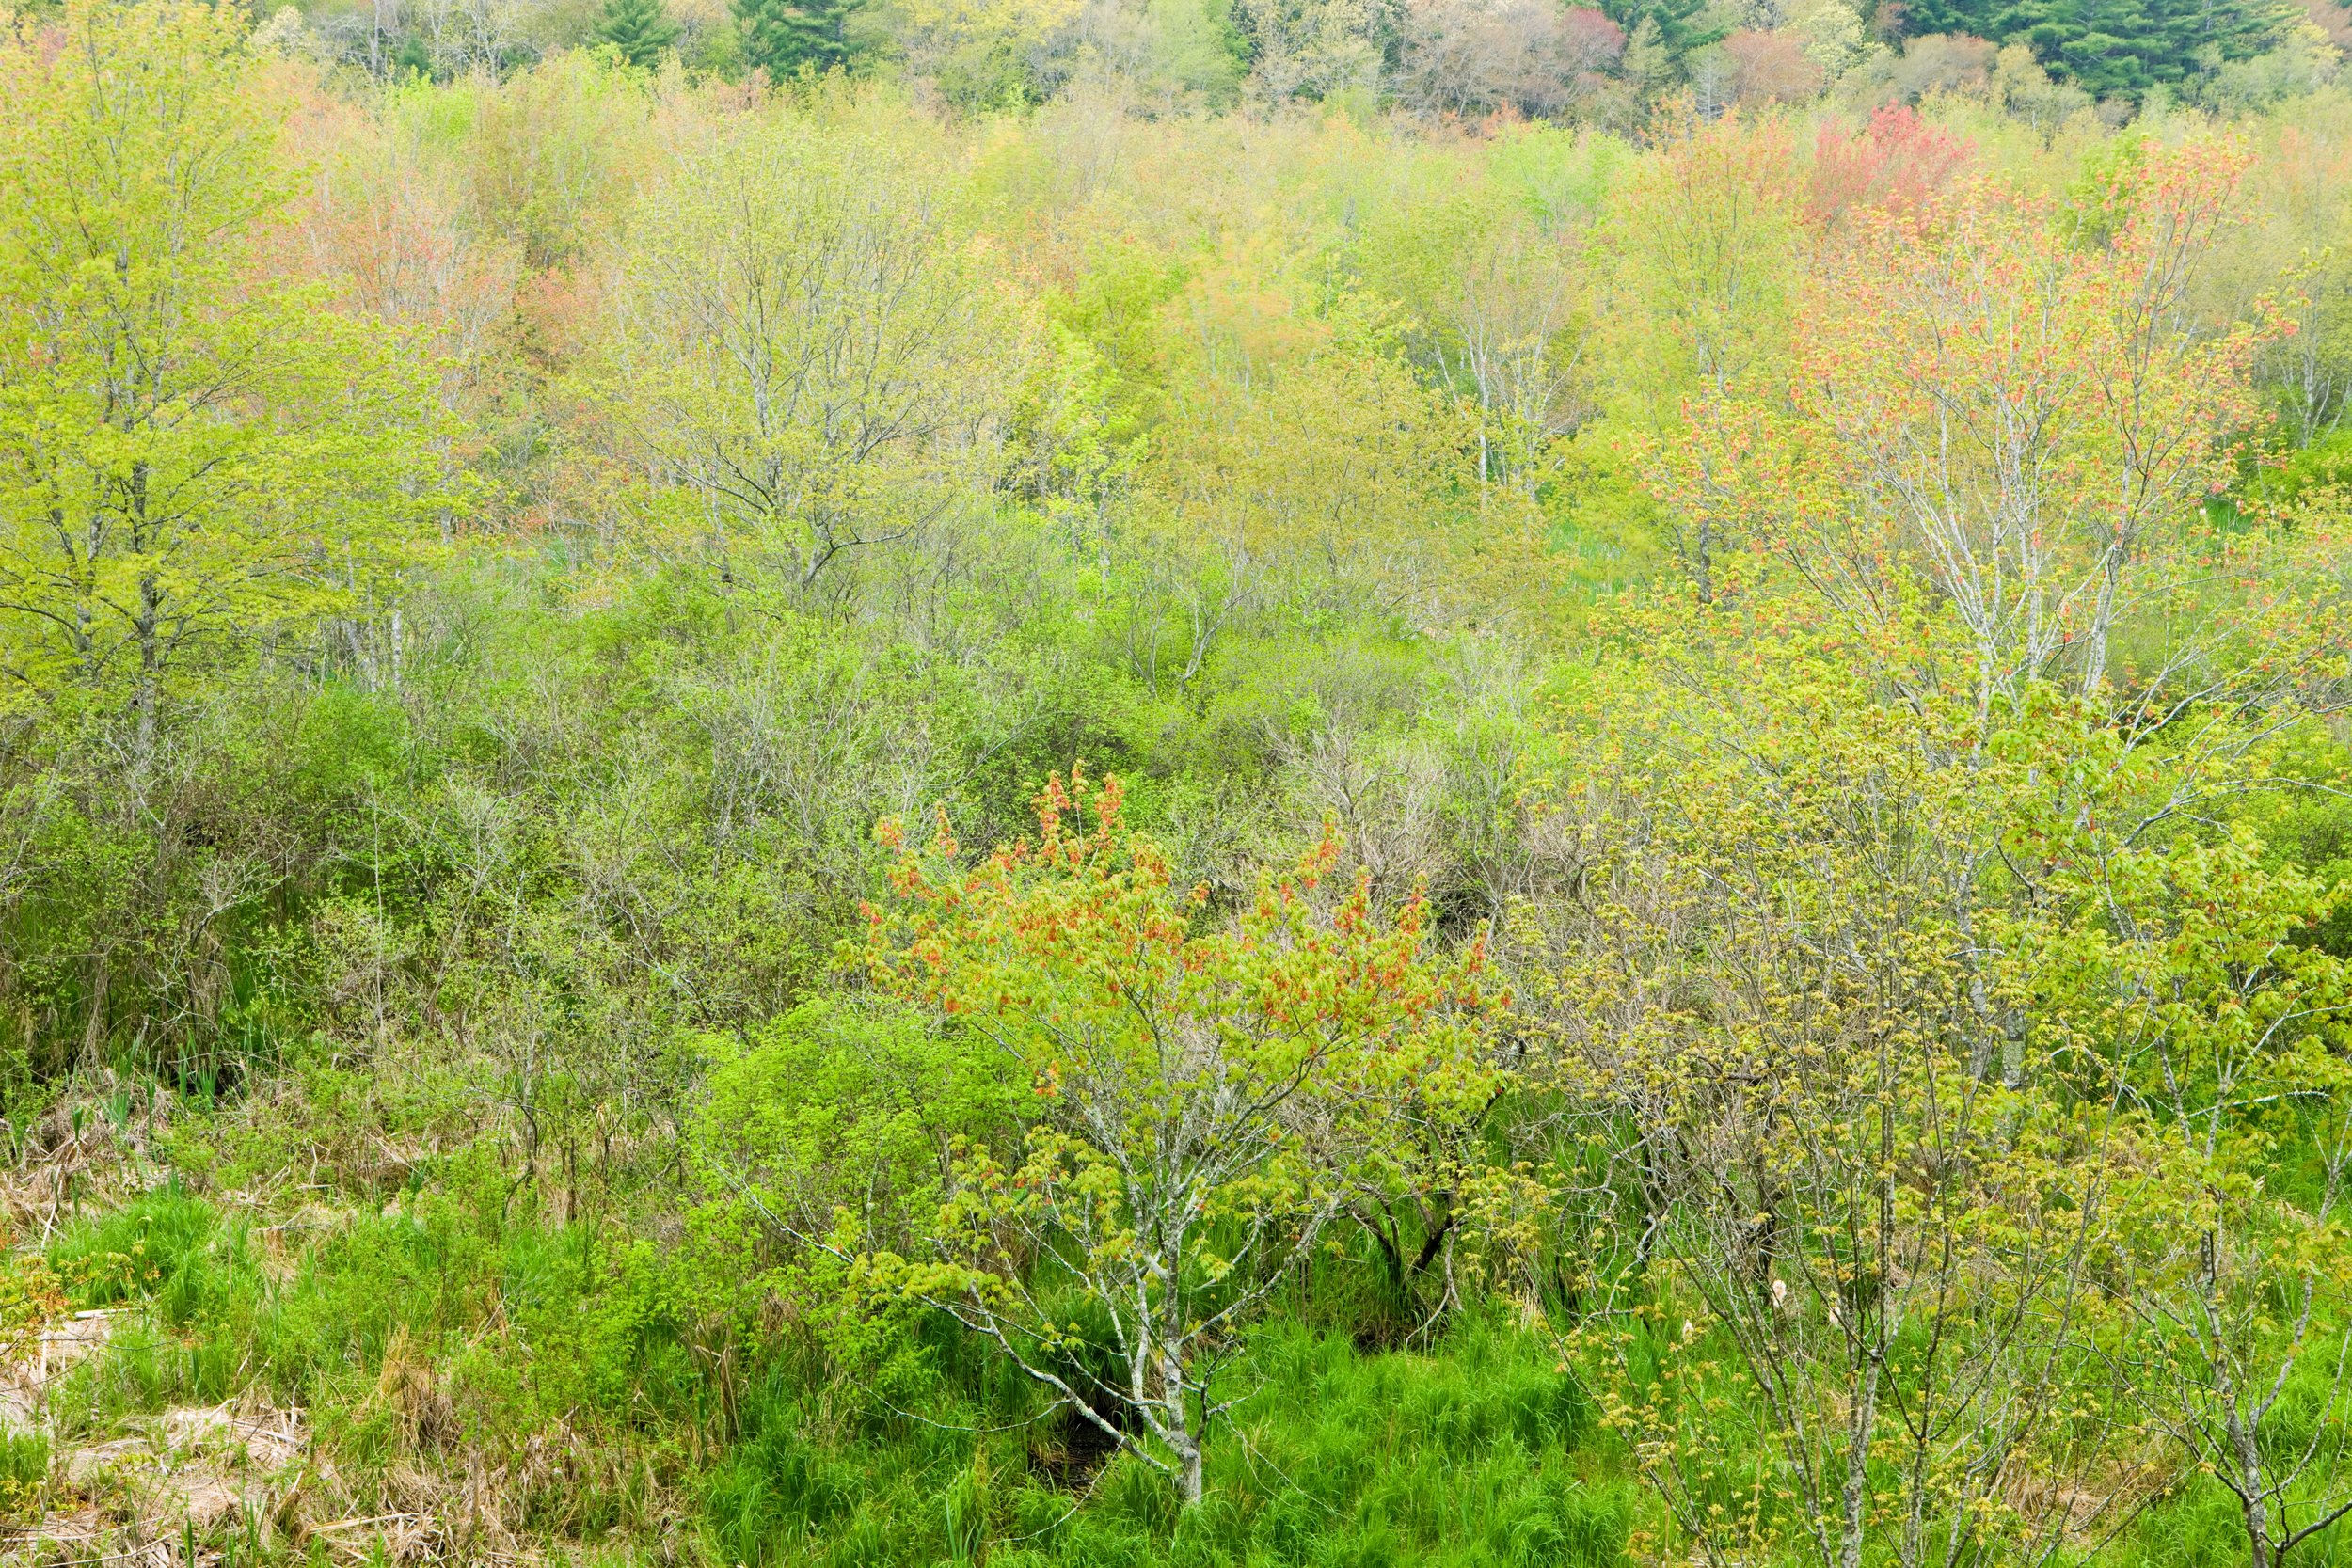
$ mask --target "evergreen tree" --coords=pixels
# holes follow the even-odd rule
[[[665,12],[660,0],[606,0],[594,34],[601,41],[613,47],[633,66],[648,69],[658,63],[661,55],[675,44],[682,29]]]
[[[403,39],[391,56],[390,74],[396,79],[419,78],[431,81],[436,75],[431,55],[424,40],[413,33]]]
[[[2282,12],[2264,0],[1918,0],[1908,11],[1908,29],[1912,34],[1966,32],[2004,44],[2024,42],[2054,75],[2072,80],[2095,96],[2138,98],[2154,87],[2182,85],[2224,61],[2251,57],[2277,42]]]
[[[1724,40],[1732,29],[1709,0],[1601,0],[1600,9],[1631,37],[1646,24],[1652,29],[1647,38],[1663,52],[1666,59],[1678,66],[1688,55]]]
[[[864,8],[865,0],[732,0],[747,64],[763,69],[773,82],[796,73],[804,63],[821,71],[848,64],[859,49],[849,34],[849,24],[855,14]]]

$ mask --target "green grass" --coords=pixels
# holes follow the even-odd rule
[[[501,1476],[511,1527],[575,1560],[669,1560],[751,1568],[989,1564],[993,1568],[1611,1568],[1635,1560],[1635,1532],[1659,1528],[1659,1511],[1550,1342],[1486,1309],[1466,1313],[1424,1351],[1366,1351],[1329,1311],[1347,1277],[1319,1283],[1312,1323],[1303,1298],[1254,1332],[1224,1376],[1222,1394],[1246,1397],[1210,1435],[1206,1501],[1185,1512],[1163,1478],[1133,1455],[1069,1469],[1066,1418],[1042,1414],[1041,1397],[943,1318],[908,1318],[867,1343],[855,1366],[830,1358],[788,1323],[719,1325],[697,1314],[712,1262],[629,1237],[624,1225],[559,1224],[460,1157],[396,1209],[269,1235],[203,1197],[169,1187],[61,1229],[47,1255],[76,1303],[127,1308],[110,1347],[52,1388],[53,1425],[62,1447],[106,1438],[170,1407],[259,1395],[309,1412],[320,1457],[358,1489],[397,1472]],[[2228,1494],[2193,1474],[2153,1502],[2097,1560],[2125,1568],[2228,1568],[2243,1560],[2244,1532]],[[0,1506],[23,1513],[53,1467],[46,1439],[24,1437],[0,1448]],[[416,1367],[437,1403],[430,1420],[392,1386],[387,1363]],[[2341,1568],[2348,1557],[2340,1531],[2303,1547],[2296,1568]],[[239,1562],[299,1561],[294,1540],[237,1545]]]
[[[210,1201],[171,1187],[63,1228],[47,1254],[77,1304],[131,1307],[107,1352],[74,1370],[52,1392],[57,1429],[67,1442],[96,1441],[173,1405],[218,1403],[249,1391],[310,1411],[325,1456],[355,1477],[391,1465],[507,1459],[553,1433],[580,1454],[556,1493],[517,1505],[551,1539],[649,1542],[683,1513],[696,1559],[723,1564],[1509,1564],[1602,1568],[1620,1560],[1636,1503],[1582,1395],[1534,1337],[1470,1318],[1427,1354],[1360,1354],[1343,1332],[1280,1321],[1258,1336],[1228,1374],[1227,1389],[1248,1396],[1212,1436],[1208,1503],[1185,1514],[1165,1480],[1132,1456],[1091,1470],[1048,1472],[1068,1433],[1031,1389],[941,1319],[912,1321],[874,1370],[887,1404],[782,1338],[739,1342],[731,1364],[697,1352],[678,1271],[640,1244],[470,1200],[462,1180],[393,1213],[362,1215],[275,1257]],[[425,1362],[448,1402],[452,1424],[424,1442],[381,1388],[387,1355]]]
[[[48,1260],[77,1307],[104,1307],[152,1298],[168,1323],[186,1323],[200,1315],[234,1274],[246,1245],[242,1234],[225,1231],[215,1207],[174,1185],[144,1196],[100,1218],[80,1218],[64,1227],[48,1246]]]
[[[35,1513],[48,1475],[52,1454],[50,1439],[43,1433],[13,1432],[0,1434],[0,1520],[29,1520]]]
[[[780,1379],[747,1402],[743,1439],[713,1471],[704,1501],[707,1525],[723,1559],[748,1563],[920,1563],[970,1560],[981,1517],[995,1568],[1088,1564],[1424,1564],[1448,1568],[1603,1568],[1621,1560],[1637,1503],[1580,1392],[1535,1338],[1474,1320],[1425,1354],[1360,1354],[1344,1337],[1288,1323],[1270,1326],[1232,1371],[1233,1388],[1254,1390],[1212,1440],[1207,1501],[1187,1515],[1164,1480],[1133,1457],[1112,1462],[1082,1495],[1057,1488],[1030,1467],[1030,1446],[1053,1437],[1052,1427],[974,1441],[900,1421],[831,1442],[805,1392]]]

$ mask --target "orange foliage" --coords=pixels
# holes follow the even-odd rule
[[[1968,630],[1983,699],[2060,673],[2089,691],[2106,679],[2113,629],[2136,589],[2229,472],[2231,438],[2254,421],[2248,366],[2275,315],[2222,331],[2201,331],[2185,306],[2190,283],[2217,231],[2234,220],[2246,154],[2224,142],[2141,148],[2087,218],[1986,179],[1887,205],[1849,207],[1847,239],[1828,251],[1801,296],[1794,380],[1786,402],[1748,396],[1697,408],[1686,451],[1662,463],[1651,488],[1677,512],[1720,517],[1750,544],[1782,554],[1836,600],[1878,620],[1899,613],[1906,574],[1921,573]]]

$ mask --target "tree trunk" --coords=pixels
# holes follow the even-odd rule
[[[2277,1555],[2269,1531],[2263,1462],[2254,1432],[2242,1420],[2233,1407],[2227,1418],[2227,1430],[2237,1463],[2242,1509],[2249,1540],[2250,1568],[2275,1568]]]
[[[1180,1362],[1163,1344],[1159,1356],[1164,1407],[1168,1413],[1165,1438],[1178,1460],[1178,1482],[1183,1505],[1187,1508],[1199,1502],[1203,1495],[1202,1456],[1200,1435],[1190,1430],[1186,1406],[1186,1385]]]
[[[1838,1568],[1860,1568],[1866,1533],[1867,1492],[1867,1469],[1880,1366],[1875,1354],[1865,1369],[1862,1386],[1855,1401],[1849,1430],[1849,1447],[1841,1502],[1843,1516]]]
[[[109,1031],[108,1000],[111,977],[111,965],[108,954],[103,949],[95,956],[94,974],[81,1049],[81,1059],[84,1065],[93,1067],[99,1066]]]
[[[2270,1535],[2265,1466],[2256,1426],[2245,1420],[2245,1409],[2217,1337],[2208,1358],[2210,1386],[2222,1418],[2222,1433],[2234,1471],[2224,1479],[2240,1500],[2251,1568],[2274,1568],[2279,1558]],[[2208,1324],[2214,1323],[2220,1239],[2210,1231],[2203,1239],[2200,1284],[2207,1296],[2202,1304]]]
[[[2121,579],[2125,563],[2125,546],[2121,541],[2111,542],[2102,558],[2090,627],[2088,632],[2085,666],[2082,678],[2082,695],[2094,698],[2105,679],[2113,622],[2121,597]]]
[[[135,695],[137,756],[142,768],[152,753],[163,657],[160,639],[163,589],[156,574],[151,568],[140,576],[138,610],[135,624],[139,655],[139,672]],[[143,551],[152,547],[146,509],[148,495],[148,466],[143,460],[134,464],[129,490],[133,547]]]
[[[1200,1501],[1204,1491],[1201,1451],[1198,1441],[1188,1441],[1179,1452],[1181,1464],[1179,1484],[1184,1506],[1190,1507]],[[2265,1568],[2261,1563],[2256,1568]]]

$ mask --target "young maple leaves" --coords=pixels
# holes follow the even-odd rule
[[[1115,776],[1095,786],[1075,768],[1066,781],[1057,776],[1039,798],[1039,838],[999,849],[968,870],[954,865],[960,848],[943,815],[927,852],[910,847],[898,822],[882,823],[877,836],[899,856],[889,877],[897,909],[866,905],[868,970],[882,987],[980,1022],[1008,1046],[1033,1027],[1059,1036],[1056,1023],[1113,1006],[1149,1018],[1159,1007],[1221,1019],[1230,1044],[1257,1039],[1263,1065],[1292,1070],[1371,1050],[1392,1059],[1418,1053],[1414,1042],[1455,1015],[1474,1015],[1508,998],[1493,992],[1484,934],[1444,963],[1422,958],[1428,905],[1418,894],[1388,920],[1375,912],[1365,879],[1324,912],[1313,898],[1339,861],[1341,845],[1330,829],[1286,873],[1265,879],[1232,931],[1195,934],[1194,921],[1210,897],[1205,885],[1177,892],[1165,853],[1120,824],[1124,791]],[[1092,823],[1073,833],[1064,820],[1075,814]]]
[[[1494,1092],[1484,1025],[1506,998],[1491,981],[1484,937],[1450,956],[1425,952],[1427,905],[1418,895],[1391,918],[1374,909],[1366,879],[1327,907],[1317,897],[1341,851],[1329,829],[1286,873],[1267,878],[1230,928],[1202,931],[1208,890],[1178,890],[1166,854],[1121,826],[1119,782],[1092,785],[1076,768],[1039,798],[1039,836],[964,868],[944,816],[928,851],[910,847],[896,822],[878,831],[897,855],[890,908],[868,907],[865,964],[880,989],[929,1006],[998,1049],[1035,1086],[1030,1114],[1003,1148],[967,1139],[953,1149],[927,1259],[868,1258],[866,1288],[948,1310],[1107,1433],[1173,1477],[1188,1500],[1200,1496],[1200,1433],[1219,1408],[1210,1385],[1238,1329],[1340,1211],[1353,1184],[1412,1170],[1433,1130],[1475,1117]],[[1073,1285],[1100,1306],[1110,1325],[1116,1372],[1087,1374],[1072,1357],[1060,1291]],[[1099,1415],[1106,1402],[1134,1415],[1132,1428]]]
[[[1865,618],[1901,620],[1915,579],[1966,628],[1981,702],[2014,701],[2025,686],[2052,679],[2086,693],[2134,680],[2111,650],[2131,640],[2133,613],[2188,594],[2213,567],[2198,508],[2228,478],[2236,436],[2255,420],[2249,366],[2283,321],[2267,299],[2248,322],[2222,327],[2199,318],[2192,286],[2217,236],[2239,219],[2247,154],[2224,140],[2134,148],[2104,184],[2062,206],[1986,176],[1953,181],[1954,162],[1879,206],[1854,206],[1820,240],[1817,264],[1794,291],[1793,330],[1778,371],[1690,403],[1676,439],[1650,451],[1650,492],[1712,545],[1690,563],[1700,598],[1711,599],[1719,557],[1744,546],[1786,561],[1826,597]]]

